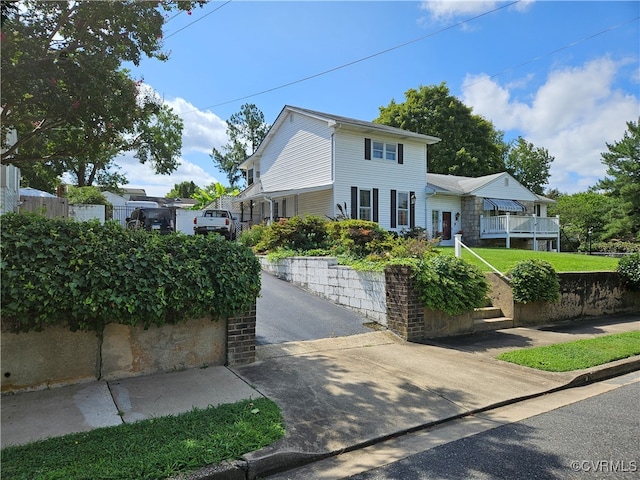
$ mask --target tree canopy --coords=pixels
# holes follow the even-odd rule
[[[545,186],[548,184],[550,165],[554,159],[545,148],[535,146],[520,136],[511,144],[506,157],[506,170],[524,186],[536,194],[543,195]]]
[[[442,141],[429,147],[428,170],[433,173],[448,174],[475,177],[506,171],[504,157],[507,147],[503,140],[503,132],[496,130],[491,122],[478,115],[473,114],[471,109],[450,93],[448,88],[444,82],[436,86],[421,86],[417,89],[410,89],[405,92],[406,100],[402,103],[397,103],[393,100],[385,107],[379,107],[380,115],[374,122],[408,130],[414,132],[439,137]]]
[[[219,151],[214,147],[210,156],[217,167],[226,174],[230,187],[237,187],[243,178],[239,167],[250,155],[254,153],[267,134],[269,126],[265,121],[263,113],[253,104],[244,104],[239,111],[231,116],[227,121],[227,134],[230,141]]]
[[[178,184],[174,184],[174,188],[165,196],[168,198],[194,198],[193,196],[200,188],[192,181],[185,181]]]
[[[182,121],[154,93],[143,90],[142,80],[133,79],[128,70],[121,68],[124,61],[138,65],[144,56],[164,61],[169,57],[162,50],[162,29],[165,19],[163,12],[174,8],[189,9],[199,2],[140,2],[132,0],[113,2],[63,1],[43,1],[25,0],[20,9],[3,9],[2,40],[1,117],[3,150],[2,163],[12,163],[29,172],[28,166],[38,162],[75,174],[79,185],[92,185],[100,172],[108,171],[114,156],[132,150],[141,163],[150,163],[158,174],[166,174],[176,170],[181,146]],[[17,142],[8,144],[9,132],[17,133]]]
[[[622,139],[612,144],[607,143],[608,152],[601,153],[602,161],[607,167],[607,177],[599,182],[596,187],[602,190],[607,194],[618,200],[618,206],[621,214],[616,222],[609,227],[611,236],[627,237],[632,236],[637,238],[640,234],[640,116],[635,123],[633,121],[627,122],[627,131],[625,131]]]

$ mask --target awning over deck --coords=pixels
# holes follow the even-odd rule
[[[502,199],[484,198],[484,210],[493,210],[509,212],[523,212],[527,209],[523,205],[518,202],[514,200]]]

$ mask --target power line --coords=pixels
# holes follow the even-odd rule
[[[482,17],[511,6],[520,2],[522,0],[517,0],[483,13],[451,25],[439,30],[378,52],[309,76],[255,93],[227,101],[185,112],[177,114],[181,116],[207,109],[213,108],[244,100],[268,93],[337,71],[404,47],[431,37],[465,24]],[[526,61],[516,66],[503,70],[488,77],[493,78],[535,62],[554,54],[573,47],[587,41],[616,29],[625,25],[639,20],[640,16],[627,21],[604,29],[600,31],[533,58]],[[470,84],[475,85],[481,81]]]
[[[179,115],[184,115],[196,112],[200,110],[214,108],[247,99],[284,88],[293,85],[334,72],[379,56],[434,36],[495,12],[507,8],[520,2],[522,0],[517,0],[491,10],[469,18],[436,31],[408,41],[403,43],[347,63],[332,68],[306,77],[242,97],[212,105],[195,110],[182,113]]]
[[[603,30],[585,37],[543,54],[528,60],[518,65],[511,67],[489,76],[488,78],[491,79],[506,73],[517,69],[540,60],[544,58],[575,46],[616,29],[630,23],[640,20],[640,16],[627,21],[607,28]],[[483,80],[478,80],[478,81],[467,85],[472,86],[481,82]]]
[[[202,16],[190,23],[170,34],[166,36],[164,36],[164,40],[165,40],[173,36],[189,27],[205,18],[210,15],[214,13],[231,2],[233,0],[229,0],[227,1],[210,12]],[[177,14],[176,15],[169,20],[174,19]]]

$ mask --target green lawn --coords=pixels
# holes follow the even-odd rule
[[[499,271],[504,273],[508,271],[516,262],[535,258],[544,260],[550,263],[557,272],[600,271],[615,271],[618,264],[618,258],[568,253],[558,253],[516,249],[496,248],[473,248],[472,250]],[[484,271],[492,271],[471,253],[463,248],[462,259],[479,267]],[[437,250],[451,255],[455,254],[454,247],[438,247]]]
[[[272,443],[284,436],[284,428],[280,411],[276,404],[264,398],[194,410],[180,415],[154,418],[143,421],[42,440],[21,446],[4,447],[1,452],[2,478],[31,480],[76,479],[152,479],[165,478],[231,459],[237,459],[249,452],[257,450]]]
[[[604,336],[583,340],[540,347],[522,349],[504,353],[497,356],[498,359],[541,370],[556,372],[563,372],[584,369],[640,354],[640,331],[633,331],[624,333]]]

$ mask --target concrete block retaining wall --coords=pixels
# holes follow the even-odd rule
[[[380,272],[363,272],[354,270],[349,267],[338,265],[337,259],[329,257],[292,257],[272,262],[262,255],[260,259],[263,270],[277,277],[297,285],[319,296],[346,307],[382,325],[387,325],[386,291],[384,273]]]
[[[50,326],[40,332],[14,333],[3,331],[0,339],[2,378],[2,393],[40,389],[98,380],[111,380],[160,372],[229,364],[235,365],[255,362],[255,332],[256,314],[255,303],[251,310],[228,319],[213,321],[208,318],[196,319],[174,325],[152,326],[146,330],[141,326],[130,326],[118,324],[108,324],[103,331],[101,338],[94,332],[72,332],[62,326]]]

